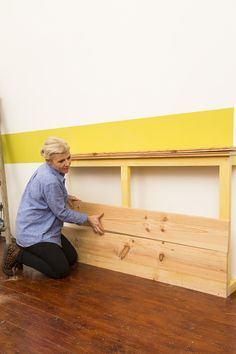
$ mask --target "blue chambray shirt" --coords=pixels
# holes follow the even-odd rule
[[[66,178],[48,164],[44,163],[37,169],[30,179],[23,194],[19,207],[16,220],[16,239],[18,244],[23,247],[27,247],[40,242],[52,242],[61,246],[61,230],[64,222],[79,224],[84,224],[87,220],[87,214],[74,211],[66,207],[68,195],[65,186],[65,179]]]

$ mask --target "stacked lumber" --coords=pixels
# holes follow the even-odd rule
[[[81,160],[88,160],[111,159],[137,159],[144,158],[179,157],[207,157],[212,156],[210,157],[219,156],[232,156],[236,155],[236,147],[226,147],[222,148],[218,148],[198,149],[192,149],[170,150],[148,151],[121,152],[100,152],[88,153],[72,154],[72,161]]]
[[[227,296],[228,272],[227,265],[228,253],[229,221],[196,216],[192,216],[128,208],[81,202],[79,205],[74,204],[73,209],[91,215],[105,212],[102,222],[106,232],[101,237],[94,233],[89,226],[66,225],[63,229],[64,235],[73,243],[77,250],[80,262],[158,281],[225,297]]]

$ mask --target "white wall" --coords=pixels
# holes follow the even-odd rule
[[[4,126],[7,132],[15,132],[133,118],[226,107],[232,107],[235,103],[235,70],[236,54],[235,45],[236,31],[235,18],[236,4],[234,0],[72,0],[0,0],[0,32],[1,54],[0,67],[1,95],[5,117]]]
[[[0,95],[3,113],[2,130],[11,133],[109,121],[187,112],[235,106],[236,78],[236,49],[235,45],[236,31],[236,0],[128,0],[0,0],[0,42],[1,46],[0,71]],[[132,206],[217,217],[218,197],[217,172],[213,169],[199,169],[196,174],[190,169],[164,169],[160,170],[148,169],[142,172],[136,168],[132,177]],[[82,199],[119,205],[119,181],[118,172],[114,170],[98,171],[72,171],[67,185],[71,192],[79,193]],[[11,221],[13,233],[16,211],[25,183],[38,164],[18,164],[6,166]],[[233,271],[236,276],[236,256],[234,255]],[[234,234],[236,240],[236,229],[234,221]],[[236,207],[234,204],[234,220]]]
[[[235,104],[234,113],[234,146],[236,146],[236,106]]]
[[[137,167],[131,169],[131,206],[135,208],[173,212],[217,218],[219,205],[218,194],[219,183],[218,178],[218,169],[213,167],[204,168],[188,167],[179,168],[175,167]],[[120,173],[118,168],[80,168],[82,169],[72,168],[68,177],[69,182],[68,187],[72,194],[79,196],[81,200],[121,206]],[[205,196],[211,195],[211,199]]]

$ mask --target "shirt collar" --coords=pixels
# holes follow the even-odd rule
[[[49,170],[52,174],[56,176],[63,182],[65,181],[65,177],[64,175],[60,173],[52,167],[46,162],[45,165],[46,163],[46,168],[49,169]]]

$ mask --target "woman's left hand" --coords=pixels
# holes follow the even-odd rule
[[[100,213],[102,214],[96,215],[88,216],[88,222],[91,227],[92,227],[94,232],[99,234],[102,235],[104,234],[104,229],[100,220],[104,215],[104,213]]]

